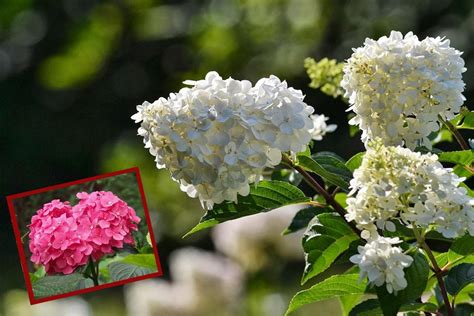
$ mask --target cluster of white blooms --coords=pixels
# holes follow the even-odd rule
[[[369,283],[373,284],[379,287],[385,284],[386,288],[389,293],[400,291],[406,287],[407,283],[403,269],[411,265],[413,259],[411,256],[404,254],[401,248],[393,245],[402,242],[397,238],[389,238],[379,236],[369,241],[363,246],[358,247],[359,254],[351,256],[350,261],[358,265],[360,269],[360,280],[368,276]]]
[[[396,229],[393,221],[398,220],[407,225],[425,228],[433,228],[448,238],[455,238],[463,235],[467,231],[474,236],[474,213],[473,209],[474,199],[469,196],[465,188],[457,186],[465,179],[459,177],[448,168],[443,167],[435,154],[423,154],[398,146],[384,146],[380,139],[370,143],[360,167],[354,171],[354,178],[349,182],[352,190],[349,195],[346,219],[350,221],[354,220],[360,228],[372,231],[376,228],[392,231]]]
[[[172,253],[169,266],[172,282],[161,280],[152,280],[135,283],[127,286],[125,290],[126,305],[130,315],[140,315],[144,316],[161,315],[177,316],[190,315],[202,316],[215,315],[217,306],[219,315],[234,315],[241,314],[237,311],[241,305],[241,297],[244,281],[244,275],[238,265],[225,257],[194,248],[183,248]]]
[[[215,245],[216,249],[238,262],[248,271],[256,271],[269,264],[272,264],[272,255],[276,254],[281,257],[291,259],[303,259],[304,255],[301,245],[302,231],[283,236],[281,234],[291,221],[301,207],[292,206],[288,206],[269,212],[259,213],[257,214],[222,223],[214,227],[212,233],[212,238]]]
[[[320,141],[321,141],[326,134],[327,133],[333,132],[336,130],[337,126],[336,124],[329,124],[329,126],[326,122],[329,118],[322,114],[321,115],[317,114],[314,114],[310,116],[313,122],[313,128],[309,130],[310,133],[313,140]]]
[[[236,201],[237,194],[248,195],[250,183],[258,181],[264,168],[280,164],[282,151],[299,152],[304,150],[311,139],[309,130],[313,128],[313,122],[309,116],[314,109],[306,104],[302,92],[287,86],[286,81],[280,81],[276,76],[260,79],[254,87],[249,81],[229,78],[224,80],[215,72],[209,72],[203,81],[184,81],[192,87],[181,89],[177,94],[171,94],[167,99],[161,98],[152,103],[145,102],[137,107],[138,113],[132,116],[135,122],[142,122],[137,134],[144,137],[145,146],[156,158],[157,168],[167,168],[171,173],[173,179],[179,182],[182,190],[192,197],[199,197],[204,207],[211,209],[214,203],[220,203],[225,200]]]
[[[399,32],[392,31],[389,37],[384,36],[377,41],[367,38],[363,47],[356,48],[344,67],[344,75],[341,85],[345,90],[345,97],[349,98],[350,108],[356,114],[349,123],[359,126],[362,131],[362,139],[366,145],[369,140],[379,137],[383,139],[385,145],[405,145],[409,148],[431,145],[427,136],[439,129],[438,114],[444,119],[450,120],[458,113],[465,99],[462,93],[465,85],[462,79],[462,74],[465,70],[464,61],[461,57],[461,52],[451,47],[449,40],[438,37],[434,38],[428,37],[421,41],[411,31],[404,36]]]

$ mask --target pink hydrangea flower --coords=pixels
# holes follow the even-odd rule
[[[29,247],[32,254],[31,261],[35,263],[44,265],[47,273],[52,274],[56,273],[71,274],[78,267],[86,264],[91,256],[95,260],[99,260],[103,255],[113,253],[115,248],[123,248],[124,244],[135,244],[131,232],[137,230],[137,223],[141,221],[133,209],[111,192],[100,191],[89,194],[84,192],[78,193],[79,203],[72,208],[68,202],[62,202],[56,199],[46,204],[32,217],[29,236],[30,240]]]
[[[132,236],[132,232],[138,229],[136,223],[140,223],[140,218],[136,215],[135,211],[124,202],[111,192],[101,191],[97,191],[90,194],[84,192],[78,193],[76,196],[80,199],[79,203],[73,207],[74,216],[79,220],[79,230],[83,236],[93,248],[92,256],[96,260],[106,254],[113,253],[113,248],[123,248],[124,244],[134,245],[134,240]]]
[[[29,247],[32,254],[31,261],[35,263],[44,265],[47,272],[51,274],[56,273],[70,274],[79,266],[86,264],[89,256],[92,252],[93,248],[77,236],[76,232],[78,227],[76,220],[72,213],[72,208],[67,201],[64,203],[57,199],[45,204],[31,219],[29,236],[30,240]]]

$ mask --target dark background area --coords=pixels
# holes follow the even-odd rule
[[[146,100],[151,101],[178,90],[185,79],[198,79],[211,70],[216,70],[224,77],[230,76],[255,82],[261,77],[275,74],[306,94],[306,102],[315,107],[315,112],[327,115],[339,128],[316,145],[317,149],[334,151],[346,159],[363,149],[359,136],[350,139],[345,104],[308,87],[309,81],[303,66],[304,57],[333,58],[342,61],[350,56],[352,47],[360,47],[366,37],[377,38],[395,30],[405,33],[411,30],[421,38],[428,36],[448,36],[453,46],[462,51],[468,70],[463,77],[467,85],[465,95],[469,101],[473,96],[474,70],[474,2],[469,0],[378,1],[374,0],[236,0],[192,1],[124,0],[110,1],[88,0],[8,0],[0,2],[0,135],[1,156],[0,191],[3,197],[0,215],[0,236],[2,243],[0,262],[0,295],[9,289],[25,287],[5,199],[7,195],[135,166],[140,168],[165,268],[168,253],[182,245],[196,245],[202,248],[213,248],[206,234],[183,240],[179,238],[203,215],[198,203],[179,191],[165,171],[156,170],[152,158],[143,147],[141,138],[136,135],[136,126],[129,117],[136,112],[135,106]]]

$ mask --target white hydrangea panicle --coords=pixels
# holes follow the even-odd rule
[[[333,132],[336,130],[337,126],[336,124],[329,124],[329,125],[325,122],[330,119],[329,118],[322,114],[321,115],[317,114],[314,114],[310,116],[313,121],[314,128],[310,129],[309,131],[313,140],[320,141],[322,140],[324,136],[328,133]]]
[[[368,278],[369,283],[379,287],[385,284],[386,288],[389,293],[395,293],[407,287],[407,281],[405,277],[404,269],[410,266],[413,261],[412,257],[403,253],[403,251],[399,246],[393,246],[402,242],[399,238],[389,238],[379,236],[370,240],[363,246],[358,247],[359,254],[350,257],[350,261],[358,265],[360,270],[360,279]]]
[[[447,120],[452,119],[459,111],[465,99],[462,93],[465,85],[462,79],[462,73],[466,70],[460,51],[450,47],[450,40],[439,37],[428,37],[421,41],[411,31],[404,36],[399,32],[392,31],[389,37],[384,36],[377,40],[367,38],[362,47],[356,48],[344,67],[344,74],[341,85],[345,91],[345,97],[349,98],[350,108],[356,114],[349,123],[358,126],[362,131],[362,140],[366,145],[372,138],[381,137],[385,145],[403,145],[412,149],[418,146],[432,146],[427,136],[439,129],[438,115]]]
[[[368,149],[359,168],[354,171],[354,177],[350,183],[351,191],[347,200],[348,207],[346,217],[347,221],[355,221],[359,228],[373,231],[375,227],[391,231],[395,230],[394,221],[399,221],[409,226],[413,225],[427,229],[435,229],[447,238],[455,238],[463,235],[467,232],[474,237],[474,199],[469,196],[465,188],[458,186],[465,179],[459,177],[448,168],[443,167],[435,154],[422,154],[400,146],[384,146],[379,139],[369,143]]]
[[[286,82],[272,76],[259,80],[255,86],[245,80],[223,79],[215,72],[209,72],[204,80],[184,82],[192,87],[183,88],[177,93],[172,93],[167,99],[161,98],[152,103],[146,102],[136,107],[138,112],[131,118],[141,124],[137,133],[144,138],[145,146],[155,157],[157,168],[167,168],[175,181],[179,182],[182,190],[192,197],[198,197],[205,208],[211,209],[215,203],[237,200],[237,195],[248,195],[250,188],[249,184],[260,180],[263,169],[280,164],[282,151],[296,152],[303,151],[311,139],[310,131],[313,127],[313,122],[309,116],[314,110],[303,101],[304,97],[301,91],[288,87]]]

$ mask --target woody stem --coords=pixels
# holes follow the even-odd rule
[[[309,173],[300,166],[296,165],[285,155],[282,156],[282,161],[299,172],[303,177],[306,182],[317,192],[325,199],[327,203],[333,207],[334,209],[358,236],[360,232],[353,222],[347,221],[345,217],[345,209],[335,200],[333,196],[326,191]]]
[[[449,300],[446,289],[442,274],[443,272],[438,265],[436,259],[433,254],[431,250],[427,244],[423,236],[422,237],[417,229],[413,227],[413,231],[418,243],[425,252],[430,260],[436,277],[438,281],[439,286],[443,299],[446,309],[448,316],[453,316],[454,312]]]

